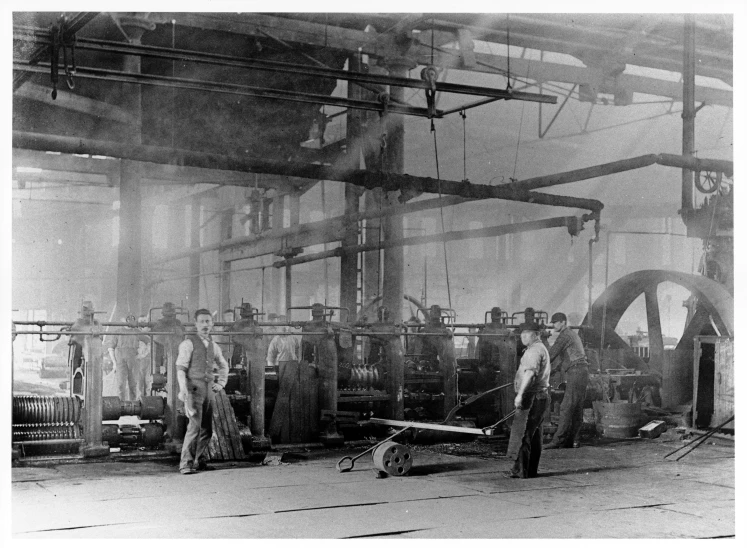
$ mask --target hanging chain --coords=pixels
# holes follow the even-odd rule
[[[433,133],[437,179],[438,181],[438,189],[439,199],[442,198],[438,152],[436,128],[433,119],[431,119],[431,132]],[[447,290],[449,308],[452,308],[448,262],[446,243],[445,239],[442,240],[443,247]],[[443,210],[443,205],[440,199],[439,207],[442,230],[442,234],[445,234],[445,226]]]

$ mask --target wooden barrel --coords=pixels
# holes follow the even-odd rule
[[[601,401],[595,401],[593,404],[597,432],[602,436],[608,438],[625,438],[636,437],[638,429],[642,426],[645,421],[641,408],[641,403],[615,402],[606,403]]]

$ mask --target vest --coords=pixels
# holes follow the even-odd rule
[[[191,334],[187,338],[192,342],[193,350],[187,375],[190,380],[195,381],[201,381],[211,385],[214,378],[213,370],[215,359],[213,344],[211,339],[206,349],[201,337]]]

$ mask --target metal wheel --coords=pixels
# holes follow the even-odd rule
[[[693,338],[705,330],[711,333],[716,332],[722,336],[733,336],[733,297],[722,284],[703,276],[664,270],[645,270],[632,273],[612,283],[592,306],[591,321],[586,317],[583,324],[592,326],[582,331],[584,340],[591,348],[607,348],[624,350],[625,366],[630,368],[662,370],[664,349],[657,290],[661,283],[670,282],[688,289],[691,293],[693,302],[684,331],[675,350],[683,358],[677,361],[684,363],[693,350]],[[628,308],[641,294],[645,297],[650,353],[649,364],[645,363],[614,330]]]
[[[722,177],[722,172],[715,172],[707,171],[705,172],[695,172],[694,182],[697,189],[701,192],[706,194],[713,193],[720,188]]]

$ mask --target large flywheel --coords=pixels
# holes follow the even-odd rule
[[[734,337],[733,316],[733,297],[722,284],[703,276],[665,270],[643,270],[626,275],[611,284],[592,306],[591,317],[585,317],[583,324],[592,326],[583,330],[584,343],[593,348],[624,349],[625,366],[632,368],[661,370],[664,357],[664,348],[657,290],[661,283],[670,282],[685,288],[691,292],[691,303],[684,331],[675,350],[681,358],[681,363],[687,363],[692,353],[694,337],[703,334]],[[626,311],[642,294],[645,298],[650,357],[648,364],[634,353],[626,341],[614,331]]]

